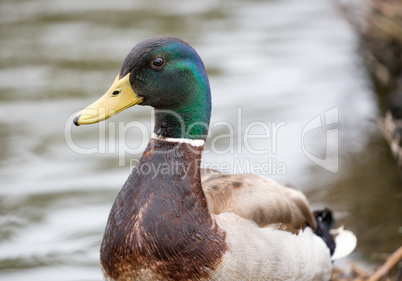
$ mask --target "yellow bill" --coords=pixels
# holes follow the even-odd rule
[[[74,124],[78,126],[84,124],[91,124],[99,122],[105,120],[122,111],[130,107],[142,102],[142,98],[136,95],[132,89],[129,81],[130,73],[120,79],[118,75],[109,89],[103,96],[93,103],[84,109],[75,116],[73,120]]]

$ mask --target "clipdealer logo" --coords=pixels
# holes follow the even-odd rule
[[[337,173],[339,168],[339,128],[328,128],[329,126],[333,126],[338,125],[339,119],[339,108],[340,107],[336,106],[324,112],[324,121],[321,115],[319,115],[314,118],[303,128],[301,140],[302,140],[302,149],[305,155],[314,163],[328,171],[333,173]],[[325,149],[325,157],[321,158],[313,154],[307,150],[305,140],[306,135],[311,132],[320,129],[325,131],[326,140],[325,141],[326,146]]]

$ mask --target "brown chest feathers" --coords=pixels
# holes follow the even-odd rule
[[[202,147],[193,147],[188,144],[171,143],[153,139],[149,144],[144,154],[123,187],[116,199],[110,213],[101,248],[101,263],[106,277],[116,280],[146,280],[149,274],[149,280],[197,280],[209,277],[219,265],[227,248],[225,241],[225,234],[214,222],[208,210],[206,199],[201,187],[199,165],[202,151]]]

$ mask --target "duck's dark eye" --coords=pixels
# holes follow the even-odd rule
[[[152,63],[153,66],[156,67],[161,67],[164,63],[164,59],[160,57],[158,57],[154,59]]]

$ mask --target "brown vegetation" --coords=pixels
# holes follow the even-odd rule
[[[402,166],[402,1],[398,0],[363,0],[357,5],[339,4],[346,18],[359,35],[360,50],[366,66],[371,75],[373,81],[374,87],[379,99],[379,106],[382,113],[385,117],[380,118],[378,123],[382,133],[389,144],[392,152],[397,161],[398,165]]]
[[[378,118],[378,125],[396,160],[396,165],[402,166],[402,0],[361,0],[360,2],[350,1],[346,4],[338,2],[339,6],[345,17],[358,34],[359,38],[359,50],[363,58],[366,67],[372,78],[374,89],[378,97],[380,111],[383,116]],[[383,265],[377,269],[367,271],[354,263],[350,262],[350,270],[334,268],[332,281],[374,281],[378,280],[397,281],[402,281],[402,246],[388,257]]]

